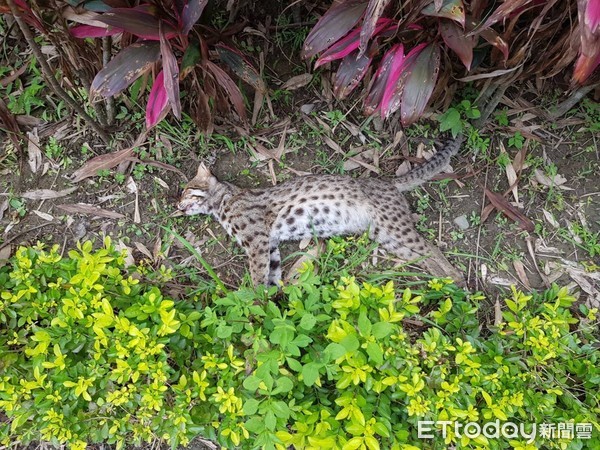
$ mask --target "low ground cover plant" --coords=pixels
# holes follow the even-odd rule
[[[286,285],[278,296],[243,287],[236,291],[199,292],[189,301],[174,301],[165,297],[159,288],[125,267],[124,259],[107,238],[102,248],[95,250],[89,241],[62,257],[56,247],[21,247],[0,271],[0,443],[7,446],[41,440],[78,449],[103,441],[120,447],[156,440],[168,441],[173,447],[186,444],[197,434],[217,441],[225,448],[403,449],[444,448],[453,443],[471,449],[597,448],[600,444],[598,387],[600,383],[597,310],[573,311],[574,298],[557,286],[542,294],[513,291],[506,300],[501,322],[491,327],[479,313],[484,297],[467,293],[440,279],[410,288],[384,274],[364,282],[346,274],[327,272],[322,260],[305,264],[297,284]],[[418,438],[418,421],[489,422],[528,424],[564,424],[579,434],[543,438],[539,431],[533,442],[515,433],[500,438],[472,437],[433,425],[432,438]],[[353,253],[352,242],[338,239],[329,241],[324,257],[339,263]],[[163,282],[170,271],[161,271]]]

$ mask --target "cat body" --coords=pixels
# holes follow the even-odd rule
[[[249,257],[251,276],[254,284],[277,285],[281,278],[280,242],[308,238],[315,236],[324,238],[339,235],[358,234],[368,230],[370,238],[375,240],[385,249],[406,261],[424,258],[420,263],[435,276],[450,277],[457,281],[462,280],[462,275],[452,266],[438,249],[419,235],[415,228],[415,222],[407,201],[401,192],[414,188],[429,179],[447,165],[449,158],[458,151],[462,141],[461,137],[449,143],[428,161],[407,174],[393,179],[375,178],[355,178],[339,175],[310,175],[298,177],[275,186],[256,189],[243,189],[229,183],[218,181],[202,163],[199,168],[196,177],[187,183],[177,207],[187,215],[202,214],[211,214],[223,227],[245,250]]]

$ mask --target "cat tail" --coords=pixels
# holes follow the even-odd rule
[[[450,158],[458,152],[464,140],[464,136],[461,134],[455,138],[448,142],[427,161],[405,174],[395,178],[394,183],[398,190],[403,191],[407,191],[417,187],[429,180],[449,164]]]

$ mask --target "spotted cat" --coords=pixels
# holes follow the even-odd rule
[[[376,240],[383,248],[406,261],[424,258],[420,263],[434,276],[449,277],[461,283],[463,279],[462,274],[450,264],[438,248],[429,243],[416,230],[413,215],[402,192],[415,188],[439,173],[461,146],[464,139],[460,136],[449,142],[428,161],[404,175],[392,179],[374,178],[355,178],[339,175],[310,175],[298,177],[275,186],[256,189],[243,189],[216,179],[204,164],[200,164],[196,175],[184,189],[177,207],[187,215],[210,214],[220,223],[229,235],[234,237],[249,256],[250,274],[255,285],[277,285],[281,278],[281,260],[278,244],[283,241],[298,240],[314,236],[323,237],[361,233],[368,230],[370,238]]]

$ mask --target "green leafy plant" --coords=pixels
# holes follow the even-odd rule
[[[597,44],[600,33],[600,4],[595,0],[569,0],[566,5],[557,0],[488,2],[464,2],[460,0],[402,1],[359,0],[335,3],[322,15],[305,40],[302,56],[308,59],[319,55],[315,63],[315,68],[332,61],[341,61],[333,79],[333,92],[339,98],[344,98],[357,87],[373,65],[378,70],[365,88],[363,106],[366,115],[378,114],[384,119],[399,109],[402,125],[409,125],[420,117],[435,90],[440,72],[449,77],[452,69],[442,64],[442,52],[451,50],[460,60],[467,71],[479,69],[489,72],[494,68],[515,67],[519,64],[526,64],[525,77],[539,72],[557,74],[576,60],[573,76],[575,82],[582,84],[600,63],[600,48]],[[579,55],[574,51],[566,57],[564,51],[566,42],[579,43]],[[551,18],[556,26],[551,30],[544,30],[539,24]],[[579,26],[574,25],[571,12],[578,10]],[[444,95],[444,89],[437,89],[437,95]],[[530,51],[541,47],[545,51]]]
[[[459,437],[452,432],[443,439],[439,426],[431,439],[418,438],[419,420],[476,421],[510,420],[519,423],[590,423],[589,438],[543,440],[546,448],[592,448],[600,446],[597,393],[600,382],[597,311],[584,309],[581,322],[570,313],[574,300],[565,289],[553,288],[543,294],[526,295],[514,289],[506,299],[501,321],[492,329],[483,329],[478,314],[484,297],[467,294],[444,280],[432,280],[418,290],[398,286],[394,281],[361,282],[352,277],[322,272],[325,266],[306,263],[297,283],[285,286],[279,301],[252,289],[198,292],[192,301],[175,302],[163,296],[159,289],[125,273],[123,256],[113,250],[108,238],[98,251],[88,241],[62,258],[57,247],[20,248],[0,273],[0,409],[10,420],[0,424],[0,438],[3,445],[40,439],[80,450],[88,443],[134,444],[160,437],[177,447],[199,433],[227,448],[254,448],[431,449],[455,444],[466,449],[532,448],[520,437],[497,439]],[[161,271],[160,279],[173,277],[170,271]],[[347,257],[343,249],[329,257]]]
[[[155,77],[146,108],[146,125],[149,129],[162,120],[170,109],[177,118],[181,118],[182,110],[180,95],[180,81],[190,77],[196,98],[191,106],[191,112],[195,122],[204,131],[212,130],[212,110],[209,104],[214,103],[220,111],[228,112],[231,105],[241,120],[246,121],[246,112],[242,93],[231,77],[209,58],[209,42],[219,56],[220,60],[226,64],[242,79],[260,91],[265,91],[264,83],[258,73],[239,51],[223,43],[216,43],[213,36],[233,34],[228,29],[220,31],[205,27],[200,31],[192,29],[205,10],[208,0],[189,0],[181,3],[169,0],[157,0],[139,4],[133,4],[116,8],[104,8],[95,16],[96,24],[90,25],[86,14],[70,15],[71,19],[85,24],[75,26],[70,29],[72,35],[79,38],[97,38],[116,35],[123,35],[122,43],[137,40],[124,48],[97,73],[91,85],[91,96],[111,97],[117,95],[142,76],[152,71]],[[163,67],[157,71],[152,69],[160,63]]]
[[[444,113],[439,116],[438,120],[440,123],[440,131],[444,132],[450,130],[453,136],[456,136],[464,130],[468,128],[468,120],[476,119],[480,117],[480,111],[474,106],[473,106],[469,100],[463,100],[455,107],[451,107]]]

